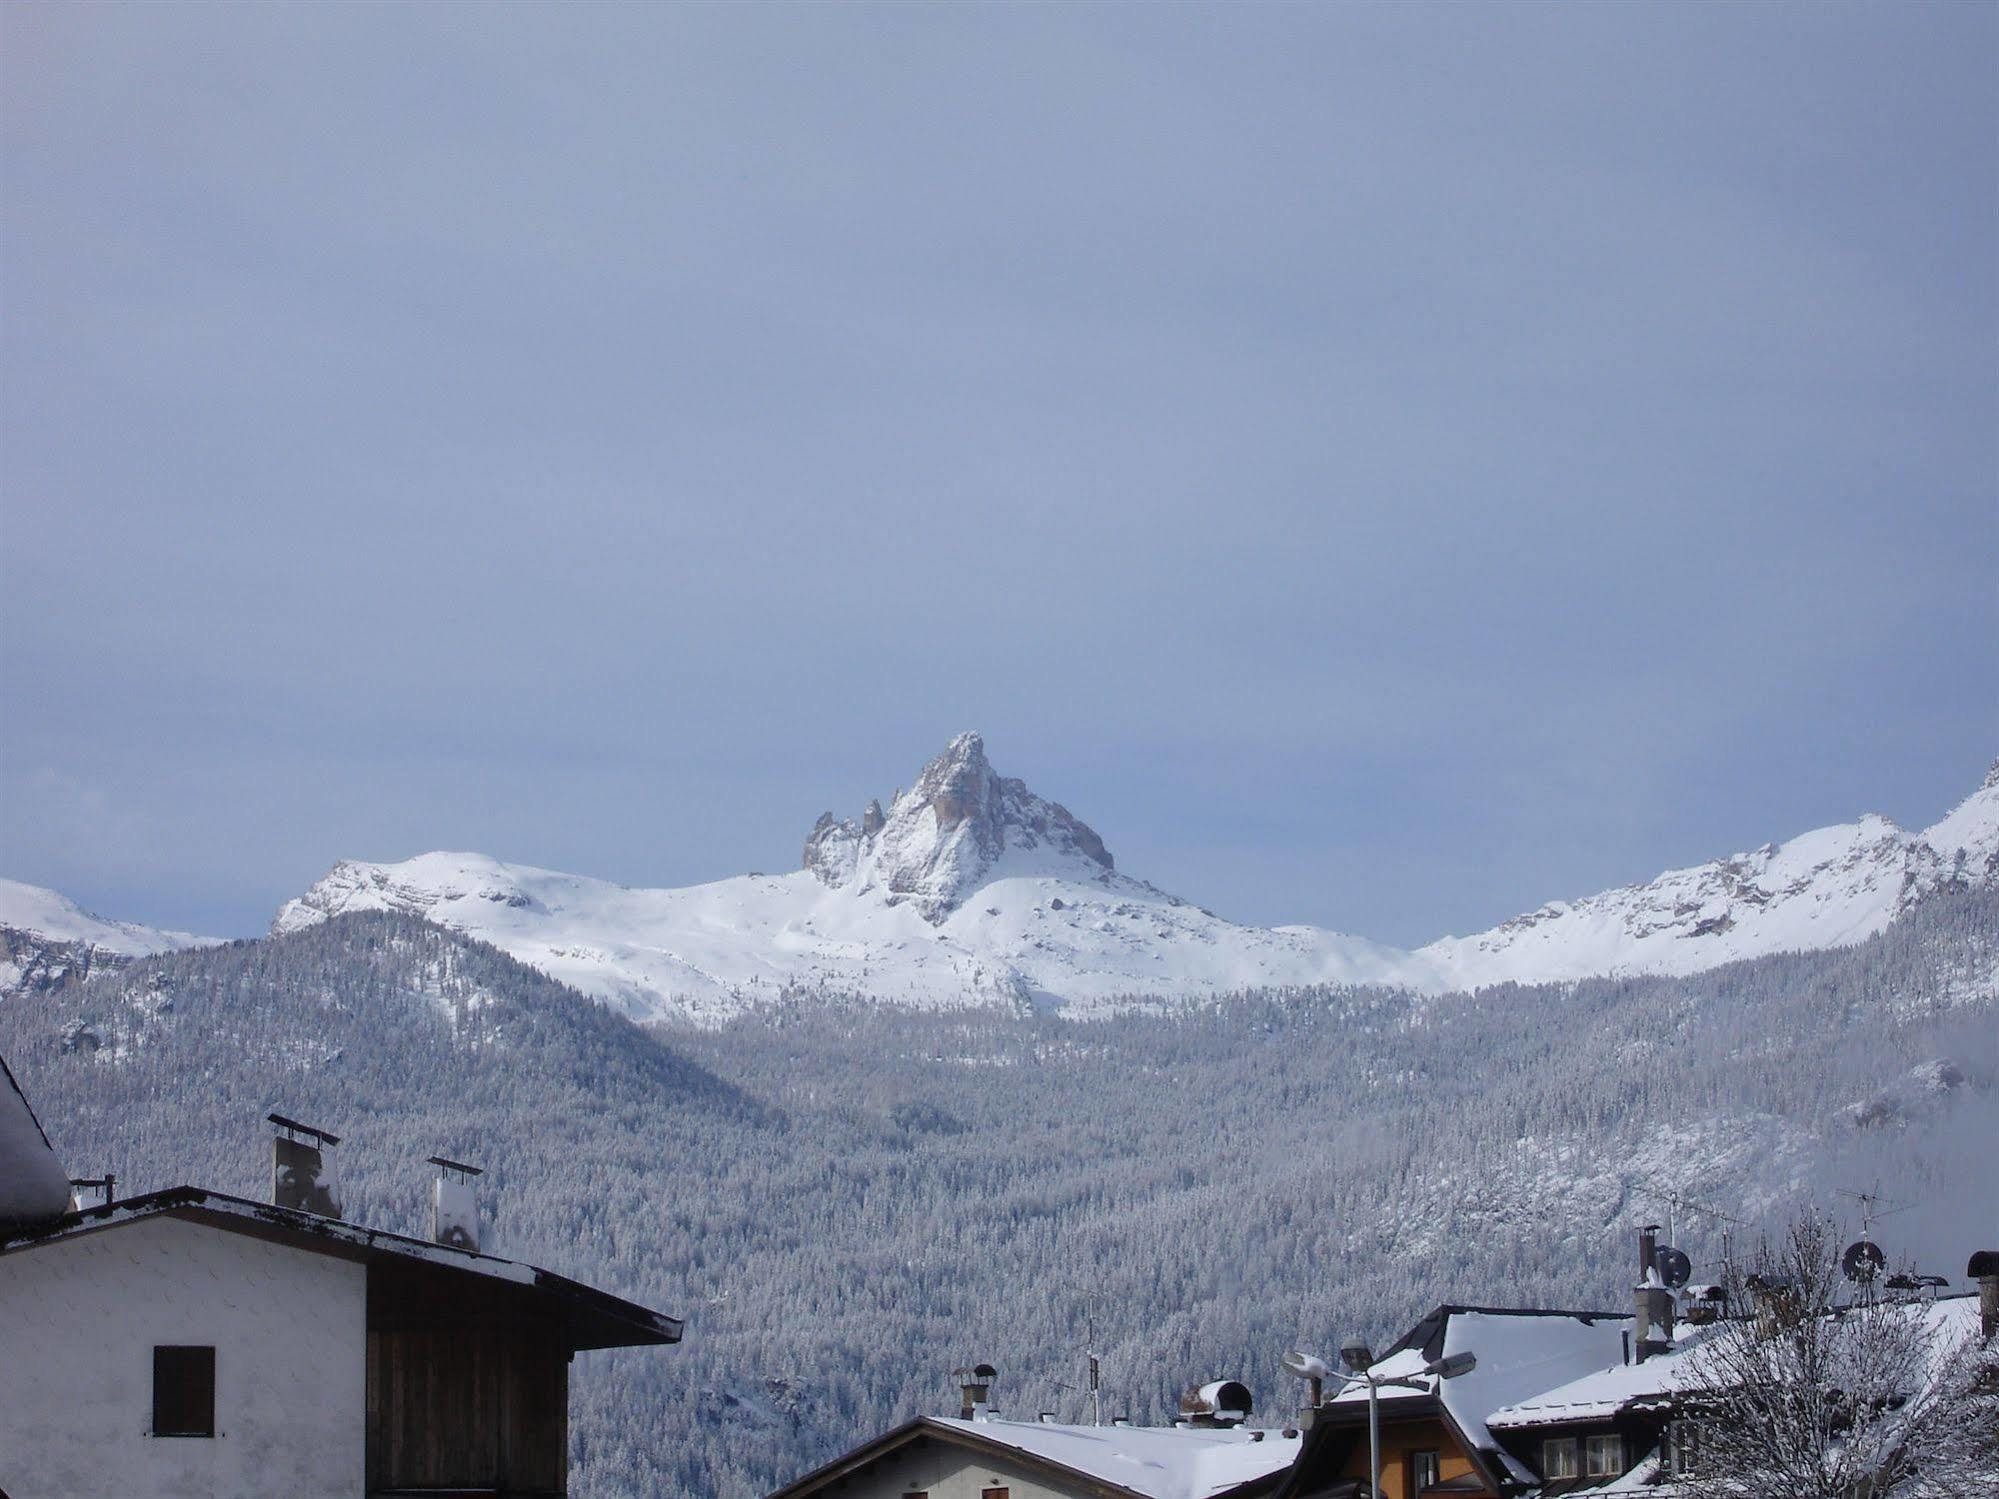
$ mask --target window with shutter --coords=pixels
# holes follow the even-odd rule
[[[151,1432],[154,1437],[213,1437],[215,1433],[215,1348],[211,1346],[159,1345],[153,1348],[153,1412]]]

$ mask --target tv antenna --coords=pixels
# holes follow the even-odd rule
[[[1677,1245],[1676,1216],[1678,1212],[1687,1212],[1715,1220],[1725,1226],[1721,1229],[1722,1257],[1726,1262],[1731,1256],[1730,1230],[1748,1227],[1744,1221],[1675,1190],[1665,1189],[1659,1191],[1659,1196],[1674,1211],[1668,1214],[1667,1235],[1668,1246]]]
[[[1878,1220],[1905,1212],[1916,1206],[1916,1202],[1893,1202],[1875,1190],[1866,1192],[1843,1189],[1838,1189],[1838,1195],[1854,1200],[1859,1204],[1861,1215],[1861,1236],[1863,1240],[1870,1238],[1873,1225]]]

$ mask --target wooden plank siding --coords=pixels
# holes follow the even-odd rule
[[[568,1346],[556,1321],[519,1288],[502,1283],[465,1285],[465,1278],[421,1266],[370,1268],[366,1384],[368,1493],[378,1495],[448,1490],[527,1499],[566,1493]]]

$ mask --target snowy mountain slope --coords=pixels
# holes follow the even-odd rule
[[[1790,840],[1572,902],[1556,902],[1469,938],[1444,938],[1417,951],[1445,988],[1471,987],[1510,980],[1537,982],[1611,974],[1689,974],[1743,958],[1850,945],[1878,933],[1925,896],[1949,885],[1979,885],[1999,881],[1999,762],[1976,792],[1927,831],[1916,835],[1877,815],[1806,833]]]
[[[0,998],[31,987],[48,987],[68,976],[87,974],[92,968],[157,953],[215,944],[223,940],[102,918],[52,890],[0,878]]]
[[[1620,890],[1548,906],[1471,938],[1447,938],[1411,953],[1316,927],[1257,928],[1233,923],[1119,871],[1100,837],[1069,811],[992,770],[977,734],[960,735],[886,811],[872,802],[858,821],[822,815],[806,841],[802,870],[783,877],[747,876],[684,889],[634,889],[463,853],[433,853],[395,864],[344,862],[278,914],[272,929],[286,932],[348,910],[402,909],[480,938],[638,1018],[715,1022],[792,987],[818,988],[929,1008],[1000,1002],[1095,1014],[1145,996],[1200,996],[1253,987],[1330,983],[1397,984],[1429,992],[1604,974],[1695,972],[1750,956],[1849,945],[1876,933],[1932,889],[1999,879],[1999,765],[1970,799],[1921,836],[1874,816]]]
[[[1358,939],[1312,929],[1268,930],[1234,924],[1116,871],[1100,839],[1067,811],[992,773],[977,735],[962,735],[883,813],[874,806],[859,825],[822,817],[805,845],[805,869],[783,877],[747,876],[684,889],[633,889],[465,854],[431,853],[392,866],[345,861],[277,915],[272,930],[283,933],[346,911],[385,909],[409,911],[487,941],[638,1018],[713,1022],[800,985],[923,1007],[995,1003],[1056,1005],[1083,1013],[1132,995],[1206,994],[1255,985],[1397,981],[1407,955]]]

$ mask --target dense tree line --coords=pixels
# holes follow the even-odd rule
[[[1886,1179],[1931,1206],[1897,1220],[1909,1253],[1962,1256],[1999,1196],[1979,1133],[1995,1126],[1999,897],[1952,893],[1856,949],[1763,959],[1685,979],[1602,980],[1431,998],[1370,989],[1265,990],[1085,1024],[1005,1009],[922,1015],[849,996],[792,993],[719,1031],[648,1033],[493,950],[399,915],[357,915],[274,940],[164,956],[0,1006],[0,1042],[76,1175],[115,1170],[127,1192],[186,1181],[261,1197],[269,1184],[264,1114],[274,1109],[334,1128],[348,1217],[420,1232],[431,1153],[480,1162],[488,1248],[568,1272],[688,1319],[684,1345],[579,1358],[573,1426],[579,1495],[756,1495],[895,1420],[951,1407],[950,1370],[976,1358],[997,1363],[1004,1411],[1078,1418],[1085,1330],[1094,1324],[1110,1412],[1159,1420],[1190,1381],[1243,1377],[1274,1422],[1297,1397],[1276,1370],[1278,1353],[1360,1332],[1382,1343],[1439,1300],[1624,1308],[1633,1225],[1671,1215],[1698,1260],[1728,1217],[1755,1223],[1843,1185]]]

